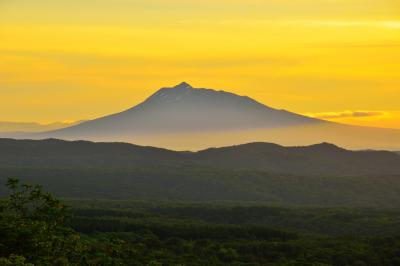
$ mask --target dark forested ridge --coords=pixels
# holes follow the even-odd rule
[[[399,207],[400,199],[400,157],[394,153],[383,151],[348,151],[327,143],[304,147],[286,147],[265,143],[255,143],[231,147],[211,149],[198,152],[178,152],[161,149],[121,143],[96,143],[83,141],[71,142],[56,140],[48,140],[38,141],[2,139],[0,143],[0,181],[10,177],[17,177],[26,183],[40,184],[59,197],[83,199],[154,200],[159,201],[256,202],[276,205],[307,206]],[[0,189],[0,193],[5,194],[4,190]]]
[[[351,151],[340,148],[332,144],[324,143],[301,147],[286,147],[269,143],[253,143],[221,148],[213,148],[197,152],[177,152],[159,148],[139,146],[125,143],[98,143],[86,141],[65,141],[53,139],[43,140],[24,140],[0,139],[0,166],[7,167],[63,168],[67,167],[76,168],[91,168],[95,167],[110,168],[116,167],[121,168],[130,168],[162,166],[173,167],[183,166],[230,170],[254,170],[267,172],[293,174],[299,175],[310,174],[335,176],[342,175],[367,175],[400,174],[400,156],[396,153],[385,151]]]

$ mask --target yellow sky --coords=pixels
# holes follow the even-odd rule
[[[196,87],[207,87],[226,90],[251,97],[272,107],[336,121],[363,125],[400,128],[400,0],[249,0],[70,0],[1,0],[0,8],[0,121],[31,121],[44,122],[89,119],[123,110],[140,102],[160,87],[174,85],[184,80]]]

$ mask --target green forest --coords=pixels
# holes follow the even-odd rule
[[[400,200],[400,156],[392,152],[382,151],[351,151],[326,143],[302,147],[285,147],[269,143],[252,143],[229,147],[209,149],[197,152],[180,152],[150,147],[145,147],[124,143],[98,143],[86,141],[40,140],[22,140],[0,139],[0,183],[5,183],[8,177],[18,177],[22,183],[39,184],[58,198],[71,199],[96,199],[141,201],[192,202],[201,202],[210,204],[231,202],[237,204],[249,203],[279,206],[309,207],[398,208]],[[6,188],[0,185],[0,196],[5,196]]]
[[[26,185],[15,179],[7,179],[8,195],[1,200],[0,217],[0,265],[195,265],[201,266],[208,265],[367,265],[400,265],[400,209],[283,207],[276,207],[259,204],[218,203],[210,204],[201,203],[142,201],[98,200],[59,200],[36,185]]]

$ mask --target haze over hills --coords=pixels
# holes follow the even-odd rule
[[[84,121],[68,122],[57,122],[44,124],[40,123],[32,122],[18,122],[0,121],[0,132],[4,133],[7,132],[40,132],[59,129],[71,126],[76,125],[83,122]]]
[[[274,109],[245,96],[240,96],[228,92],[202,88],[197,89],[184,82],[174,87],[160,89],[143,102],[125,111],[85,122],[66,128],[47,132],[21,135],[2,134],[3,137],[40,139],[55,138],[70,140],[117,141],[168,148],[178,150],[197,150],[212,147],[219,147],[252,142],[270,142],[285,145],[307,145],[320,142],[328,142],[352,149],[381,149],[396,150],[400,149],[400,130],[390,129],[361,127],[334,123],[308,117],[283,110]]]
[[[248,201],[280,205],[390,207],[397,206],[400,199],[400,156],[392,152],[370,151],[349,151],[327,143],[303,147],[285,147],[268,143],[253,143],[229,147],[209,149],[197,152],[180,152],[123,143],[96,143],[84,141],[70,142],[52,139],[44,141],[0,139],[0,182],[4,182],[9,176],[16,176],[31,184],[38,183],[44,185],[46,189],[61,197],[78,199],[167,200],[202,201],[227,201],[244,202]],[[0,194],[6,192],[0,188]]]

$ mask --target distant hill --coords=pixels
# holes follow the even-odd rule
[[[267,143],[252,143],[242,145],[229,147],[209,149],[196,153],[199,160],[206,163],[211,166],[218,167],[259,170],[271,172],[297,174],[304,175],[323,175],[327,176],[346,175],[400,174],[400,156],[394,153],[386,151],[352,151],[344,149],[328,143],[323,143],[309,146],[299,147],[284,147],[279,145]]]
[[[266,143],[253,143],[230,147],[209,149],[197,152],[179,152],[156,148],[122,143],[96,143],[84,141],[71,142],[51,139],[44,141],[0,139],[0,182],[4,182],[7,177],[19,177],[25,182],[42,184],[50,191],[61,197],[80,199],[156,200],[161,201],[216,201],[255,202],[277,205],[387,207],[398,207],[400,197],[400,156],[392,152],[380,151],[349,151],[327,143],[303,147],[287,147]],[[0,194],[5,194],[4,187],[0,187]]]
[[[385,151],[352,151],[343,149],[331,144],[325,143],[301,147],[286,147],[269,143],[252,143],[235,146],[219,148],[212,148],[196,152],[180,152],[151,147],[146,147],[124,143],[98,143],[86,141],[64,141],[55,139],[43,140],[24,140],[0,139],[0,166],[39,167],[101,167],[110,168],[117,167],[130,168],[147,166],[151,167],[162,166],[184,166],[203,167],[234,170],[255,170],[278,173],[327,175],[331,176],[340,175],[363,175],[400,174],[400,156],[396,153]]]

